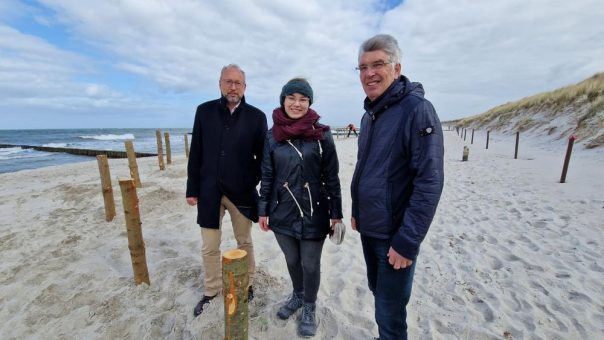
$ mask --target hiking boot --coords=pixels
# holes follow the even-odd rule
[[[203,297],[198,303],[194,309],[194,316],[196,317],[202,313],[205,306],[207,304],[218,295],[210,296],[204,295]]]
[[[304,302],[303,307],[302,318],[301,316],[300,322],[298,326],[298,334],[303,337],[311,337],[316,334],[317,326],[315,314],[316,307],[316,303],[310,303]]]
[[[280,319],[285,320],[289,318],[293,314],[300,308],[303,306],[303,293],[293,292],[290,298],[284,305],[279,308],[277,315]]]

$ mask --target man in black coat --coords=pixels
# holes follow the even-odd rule
[[[227,210],[231,218],[234,234],[239,248],[245,250],[248,254],[250,282],[248,297],[253,298],[252,280],[255,267],[254,254],[251,233],[252,221],[258,222],[257,203],[258,195],[256,187],[260,179],[260,165],[267,128],[267,120],[263,112],[245,102],[244,94],[246,87],[244,71],[238,65],[230,64],[222,68],[219,85],[222,95],[220,99],[206,102],[198,106],[195,117],[188,169],[186,199],[188,204],[198,208],[197,222],[201,228],[202,244],[202,256],[204,268],[204,295],[194,309],[194,316],[201,314],[205,305],[211,301],[222,289],[220,243],[222,218]]]

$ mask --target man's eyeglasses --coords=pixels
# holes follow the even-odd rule
[[[374,62],[368,65],[366,64],[362,64],[355,68],[358,71],[362,73],[367,71],[369,70],[373,70],[378,71],[384,68],[386,65],[393,64],[393,62],[389,62],[381,61],[382,60]]]
[[[222,80],[223,84],[230,88],[231,87],[234,85],[236,88],[240,88],[245,84],[239,81],[227,80]]]

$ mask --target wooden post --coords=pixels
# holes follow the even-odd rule
[[[161,132],[158,128],[156,131],[157,146],[158,152],[158,160],[160,171],[165,169],[163,157],[163,152],[162,143]]]
[[[561,176],[560,183],[565,183],[565,181],[569,164],[570,159],[573,147],[576,137],[573,135],[571,135],[568,143],[567,150],[563,166],[562,174]]]
[[[465,142],[466,139],[467,131],[464,127],[464,134],[463,139]]]
[[[189,158],[189,151],[188,138],[188,134],[185,133],[184,137],[185,151],[186,158]]]
[[[125,140],[125,146],[127,154],[130,173],[131,178],[135,181],[135,184],[137,188],[141,188],[142,186],[139,175],[137,163],[136,156],[133,145],[133,143],[131,140],[127,140],[126,142]]]
[[[468,161],[469,152],[469,148],[466,146],[464,146],[463,150],[462,161]]]
[[[516,137],[515,150],[514,159],[517,159],[518,154],[519,138],[519,132],[520,131],[516,132]]]
[[[135,284],[138,285],[144,282],[150,284],[145,252],[145,246],[143,238],[141,224],[137,194],[135,184],[133,179],[124,179],[119,181],[121,191],[126,223],[128,242],[134,275]]]
[[[165,131],[164,135],[165,139],[166,151],[167,164],[172,164],[171,157],[171,150],[169,133]]]
[[[471,140],[471,144],[473,144],[474,134],[474,129],[472,129]]]
[[[487,131],[486,145],[486,149],[488,149],[489,145],[489,139],[490,131]]]
[[[249,282],[247,252],[240,249],[235,249],[224,252],[222,260],[222,269],[225,322],[225,340],[238,339],[247,339],[249,323],[248,314],[248,286]]]
[[[107,157],[106,155],[98,155],[96,156],[100,174],[101,180],[102,191],[104,202],[106,218],[106,221],[112,221],[116,214],[115,209],[115,205],[112,187],[109,167]]]

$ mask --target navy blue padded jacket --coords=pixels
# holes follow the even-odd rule
[[[432,104],[424,98],[424,91],[421,83],[413,83],[401,75],[385,92],[381,97],[372,102],[365,100],[365,113],[362,119],[358,147],[357,162],[351,185],[352,203],[352,215],[356,220],[358,231],[365,236],[391,240],[391,245],[400,255],[413,260],[417,257],[420,245],[425,237],[436,211],[443,187],[444,179],[443,160],[444,152],[442,127]]]

